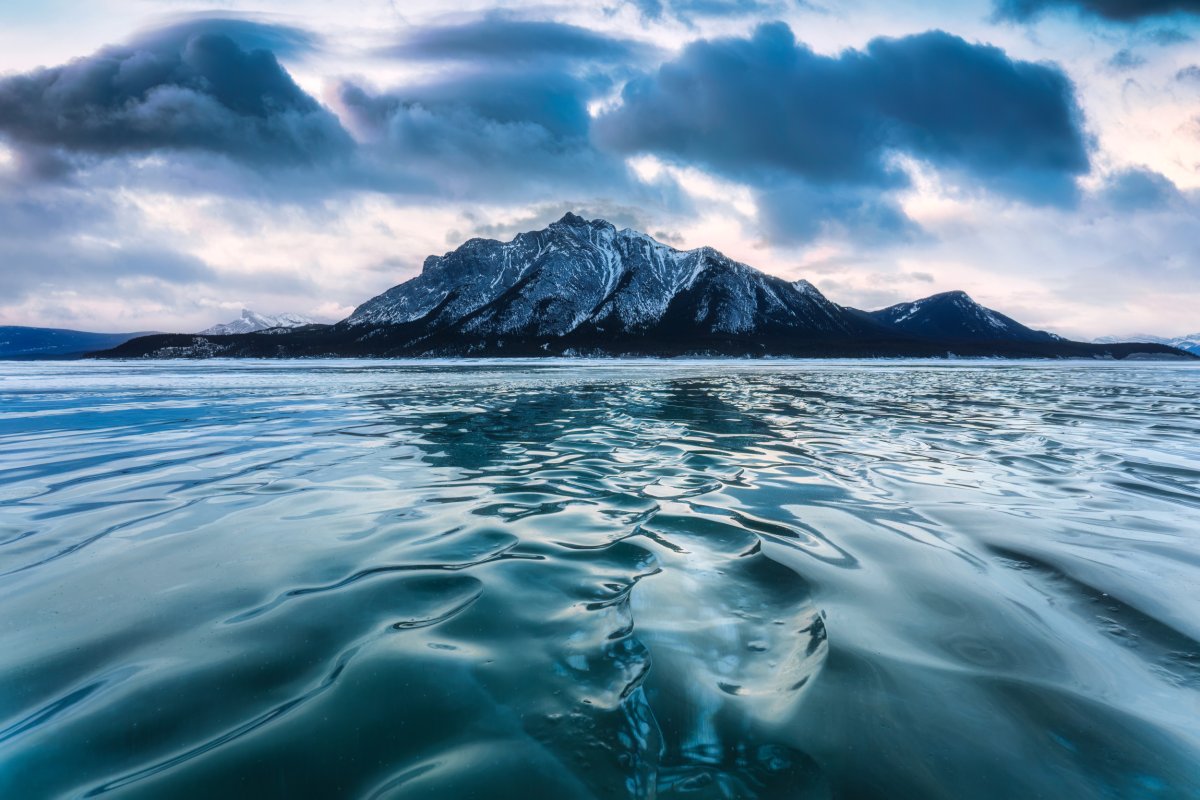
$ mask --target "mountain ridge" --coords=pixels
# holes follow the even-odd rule
[[[30,326],[0,326],[0,359],[7,360],[64,359],[78,358],[95,351],[117,347],[134,338],[151,335],[151,332],[110,333]]]
[[[590,355],[673,356],[679,355],[841,357],[902,356],[1126,357],[1140,353],[1147,357],[1183,356],[1162,345],[1085,344],[1031,329],[975,302],[962,292],[950,292],[872,312],[837,305],[806,280],[787,281],[732,259],[708,246],[681,251],[634,230],[568,213],[541,230],[520,233],[508,242],[475,237],[441,256],[427,256],[418,275],[367,300],[342,322],[275,331],[269,338],[254,334],[161,336],[135,340],[103,354],[110,357],[367,356],[385,357]]]
[[[423,318],[432,328],[456,328],[465,339],[502,335],[560,337],[592,331],[598,334],[638,332],[648,335],[661,325],[679,324],[678,316],[691,310],[696,326],[707,333],[736,335],[783,324],[824,333],[846,333],[863,328],[858,321],[847,317],[806,281],[801,287],[733,260],[709,246],[681,251],[627,228],[620,231],[605,220],[586,220],[570,212],[546,229],[519,234],[510,242],[472,238],[454,251],[425,259],[421,274],[361,304],[346,321],[350,326],[411,323]]]
[[[1094,344],[1111,344],[1117,342],[1132,342],[1161,344],[1195,354],[1200,356],[1200,332],[1174,337],[1164,337],[1142,333],[1132,334],[1127,337],[1106,336],[1093,339]]]
[[[1001,313],[985,307],[975,301],[965,291],[954,290],[935,294],[915,301],[900,303],[875,311],[863,312],[871,318],[893,328],[921,336],[952,339],[985,341],[998,339],[1047,342],[1062,341],[1063,337],[1044,331],[1032,329]]]

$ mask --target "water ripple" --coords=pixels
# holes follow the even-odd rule
[[[1200,448],[1200,372],[1183,365],[1106,364],[393,362],[312,362],[0,364],[0,675],[0,797],[217,797],[822,798],[1200,797]]]

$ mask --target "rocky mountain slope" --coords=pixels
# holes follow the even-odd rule
[[[629,229],[619,231],[609,223],[568,214],[544,230],[521,234],[509,243],[474,238],[449,254],[426,259],[420,275],[362,304],[346,321],[352,327],[418,324],[430,340],[451,335],[465,343],[494,343],[505,339],[602,341],[640,336],[669,338],[680,334],[718,337],[776,333],[812,338],[843,338],[870,333],[872,327],[828,300],[805,280],[791,283],[741,264],[708,247],[682,252]]]

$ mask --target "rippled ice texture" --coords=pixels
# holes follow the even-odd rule
[[[519,363],[215,363],[0,364],[0,797],[263,798],[571,798],[582,797],[1175,798],[1200,796],[1200,370],[1186,366],[1105,364]]]

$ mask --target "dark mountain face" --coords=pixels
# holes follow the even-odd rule
[[[420,275],[365,302],[341,323],[236,335],[168,335],[135,340],[103,354],[111,357],[476,356],[613,355],[658,356],[689,355],[839,357],[1003,356],[1022,357],[1124,357],[1135,352],[1179,353],[1159,345],[1084,345],[1030,329],[978,305],[960,291],[869,313],[834,305],[807,281],[788,282],[732,260],[709,247],[681,252],[638,232],[568,214],[543,230],[519,234],[510,243],[474,238],[446,255],[427,258]]]
[[[897,304],[874,312],[864,312],[867,317],[894,330],[914,336],[951,341],[989,342],[994,341],[1035,342],[1054,342],[1063,340],[1054,334],[1029,328],[1002,314],[980,305],[962,291],[952,291],[931,296],[914,302]]]
[[[16,326],[0,326],[0,359],[32,359],[75,358],[89,352],[116,347],[136,337],[147,335],[143,333],[99,333],[60,329]]]

